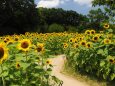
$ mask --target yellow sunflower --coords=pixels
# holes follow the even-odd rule
[[[21,67],[19,62],[16,62],[16,69],[19,69]]]
[[[44,50],[44,43],[37,43],[36,50],[36,52],[40,52]]]
[[[92,30],[90,31],[91,35],[95,34],[97,32],[94,30]]]
[[[87,48],[91,48],[92,47],[92,43],[91,42],[87,42],[86,45]]]
[[[79,44],[75,43],[73,46],[74,48],[78,48],[79,46]]]
[[[85,46],[86,46],[86,41],[84,40],[83,39],[80,43],[80,45]]]
[[[74,38],[70,38],[69,41],[71,43],[73,43],[75,41]]]
[[[109,59],[109,62],[113,64],[115,63],[115,60],[113,59]]]
[[[106,29],[107,29],[111,26],[107,23],[105,23],[103,27]]]
[[[0,43],[0,64],[2,64],[4,60],[6,60],[8,57],[8,49],[4,43]]]
[[[99,36],[97,35],[95,35],[92,40],[95,42],[99,40]]]
[[[47,59],[49,60],[46,60],[46,64],[49,65],[51,65],[52,62],[51,59]]]
[[[4,39],[4,43],[6,43],[12,39],[9,37],[5,37]]]
[[[91,34],[90,30],[86,30],[85,33],[86,35],[90,35]]]
[[[110,44],[111,42],[111,40],[109,39],[104,39],[103,43],[104,41],[104,44]]]
[[[64,49],[68,47],[68,44],[67,43],[63,43],[63,47]]]
[[[24,51],[28,51],[30,49],[31,45],[31,41],[28,39],[24,39],[20,41],[17,47],[18,49]]]

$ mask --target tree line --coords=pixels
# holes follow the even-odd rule
[[[107,22],[111,20],[114,24],[114,19],[113,21],[114,15],[115,1],[113,0],[108,1],[108,0],[105,1],[101,0],[95,0],[92,2],[94,7],[98,5],[103,6],[104,10],[103,10],[99,8],[98,9],[89,11],[89,14],[87,15],[80,14],[75,11],[69,10],[64,10],[61,8],[40,8],[36,8],[36,6],[34,2],[34,0],[0,0],[0,34],[9,34],[20,33],[24,33],[28,31],[33,31],[45,33],[43,32],[50,32],[57,31],[55,32],[66,31],[71,31],[75,32],[76,31],[81,32],[88,28],[92,28],[98,30],[103,27],[100,26],[101,21],[102,22]]]

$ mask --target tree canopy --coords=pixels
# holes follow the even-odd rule
[[[38,19],[37,14],[38,16],[37,9],[35,7],[34,0],[0,0],[0,30],[9,30],[7,29],[11,28],[10,30],[16,29],[17,30],[20,32],[24,32],[24,30],[26,31],[28,29],[32,27],[36,26],[36,25],[38,21]]]

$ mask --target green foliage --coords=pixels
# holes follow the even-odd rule
[[[9,30],[9,29],[11,30],[10,33],[13,33],[11,29],[12,29],[12,28],[16,30],[20,33],[24,32],[25,31],[30,31],[34,29],[34,27],[36,27],[38,23],[38,16],[37,9],[35,7],[34,0],[1,0],[0,3],[0,28],[2,28],[2,32],[5,33],[5,31]]]
[[[108,22],[109,20],[109,16],[99,8],[95,10],[90,10],[88,15],[87,15],[90,21],[89,25],[90,27],[95,29],[98,30],[102,30],[104,28],[99,24],[103,22]]]
[[[21,51],[17,49],[17,42],[12,44],[11,44],[7,46],[9,49],[9,55],[7,60],[2,64],[0,64],[0,86],[34,86],[32,85],[37,86],[54,86],[56,85],[60,86],[61,81],[57,78],[56,77],[51,75],[52,70],[53,66],[50,62],[48,65],[47,61],[49,54],[44,52],[45,53],[39,52],[35,52],[35,49],[33,48],[32,47],[29,51],[25,52]]]
[[[48,29],[48,32],[64,32],[64,27],[58,24],[51,24]]]
[[[46,24],[50,25],[55,23],[61,25],[65,28],[66,31],[68,29],[66,27],[70,26],[75,27],[73,26],[77,27],[82,26],[86,27],[88,22],[88,18],[85,16],[81,14],[79,14],[76,12],[71,10],[69,11],[64,10],[60,8],[56,9],[57,8],[48,8],[50,9],[46,8],[38,8],[39,21],[39,25],[43,25]],[[43,29],[42,27],[41,31]]]
[[[113,0],[94,0],[92,1],[93,5],[94,6],[98,6],[96,5],[103,6],[104,9],[106,14],[108,15],[111,22],[114,23],[115,21],[115,17],[114,19],[115,15],[115,10],[114,12],[115,6],[115,1]]]
[[[79,30],[75,27],[73,26],[69,26],[66,28],[68,28],[67,32],[77,32]]]

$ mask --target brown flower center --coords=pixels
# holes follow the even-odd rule
[[[85,45],[85,42],[80,43],[83,45]]]
[[[1,46],[0,49],[0,60],[4,55],[4,50]]]
[[[87,32],[87,34],[90,34],[90,32]]]
[[[106,43],[109,43],[109,40],[106,40]]]
[[[15,38],[15,41],[18,41],[18,38]]]
[[[94,37],[94,40],[97,40],[98,38],[99,37]]]
[[[35,48],[37,49],[37,53],[38,52],[42,51],[42,47]]]
[[[88,47],[90,47],[90,44],[87,44]]]
[[[94,31],[90,32],[93,34],[94,34]]]
[[[17,64],[18,69],[20,66],[20,64]]]
[[[24,41],[26,42],[21,43],[21,47],[24,48],[28,48],[29,45],[28,42]]]
[[[115,61],[112,59],[108,60],[112,63]]]

